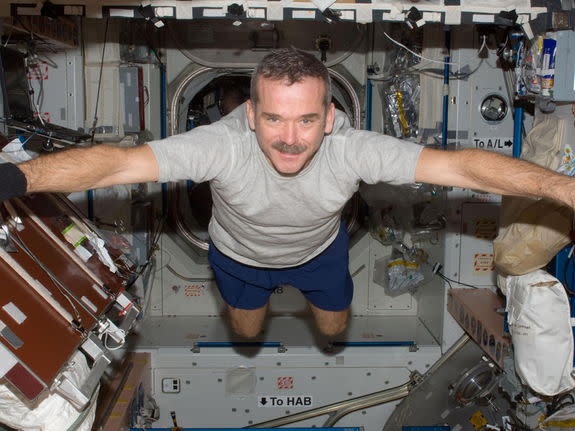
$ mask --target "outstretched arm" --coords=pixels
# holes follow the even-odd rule
[[[19,164],[18,168],[24,173],[27,181],[27,192],[71,192],[104,187],[116,184],[126,184],[158,180],[159,170],[155,157],[151,149],[146,145],[128,148],[124,148],[105,145],[98,145],[88,148],[78,148],[47,155]]]
[[[452,186],[474,189],[505,195],[543,197],[562,202],[575,208],[575,179],[538,166],[529,162],[512,158],[488,151],[470,149],[455,151],[444,151],[425,148],[423,149],[416,168],[416,181],[441,185]]]

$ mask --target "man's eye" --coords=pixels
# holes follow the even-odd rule
[[[278,118],[276,117],[267,117],[267,120],[270,122],[277,122],[278,120]]]
[[[313,123],[312,122],[312,120],[308,119],[303,119],[302,118],[301,123],[305,125]]]

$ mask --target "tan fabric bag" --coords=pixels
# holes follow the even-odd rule
[[[505,197],[503,204],[502,221],[515,215],[514,221],[499,233],[493,244],[495,265],[499,273],[506,275],[523,275],[543,267],[564,247],[570,243],[569,234],[572,224],[572,212],[570,208],[555,202],[546,200],[530,201],[526,199]],[[503,214],[507,213],[507,217]]]
[[[504,197],[502,205],[499,234],[493,242],[495,267],[502,275],[522,275],[544,267],[561,249],[570,243],[569,234],[571,230],[573,214],[571,208],[552,201],[517,197]],[[565,119],[547,115],[538,120],[526,139],[521,158],[556,171],[560,164],[563,153],[563,143],[565,132]]]

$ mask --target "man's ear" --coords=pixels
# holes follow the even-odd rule
[[[246,112],[249,125],[249,126],[251,130],[255,130],[255,108],[253,104],[251,99],[248,99],[246,103]]]
[[[335,117],[335,107],[333,103],[330,103],[330,104],[327,111],[326,118],[324,133],[326,134],[330,134],[333,130],[334,123]]]

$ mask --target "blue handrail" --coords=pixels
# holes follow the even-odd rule
[[[208,348],[209,347],[217,347],[215,348],[222,347],[282,347],[283,344],[279,342],[198,342],[193,345],[200,348],[204,347]]]
[[[330,344],[333,346],[358,347],[385,347],[408,346],[412,346],[417,344],[412,341],[377,341],[369,342],[371,341],[351,342],[347,341],[345,342],[334,342]]]
[[[161,138],[163,139],[167,137],[167,105],[166,96],[167,92],[166,75],[166,66],[161,62],[159,66],[160,70],[160,100]],[[166,183],[162,183],[161,187],[162,193],[162,213],[163,215],[167,214],[168,204],[168,186]]]

